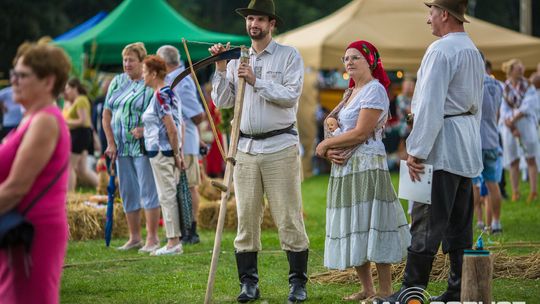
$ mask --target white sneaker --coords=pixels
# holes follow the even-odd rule
[[[182,245],[180,242],[179,244],[170,248],[166,245],[161,248],[156,250],[149,255],[153,256],[172,255],[178,255],[183,253],[183,250]]]

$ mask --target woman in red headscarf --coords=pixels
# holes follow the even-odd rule
[[[329,116],[337,119],[341,132],[337,135],[327,138],[317,146],[315,153],[332,161],[332,167],[327,196],[326,235],[324,261],[326,267],[336,269],[355,268],[363,288],[360,292],[347,296],[345,300],[359,301],[367,299],[375,295],[371,274],[371,262],[376,263],[379,280],[379,288],[378,295],[387,296],[392,293],[390,264],[400,262],[406,255],[406,250],[410,242],[410,233],[404,212],[393,187],[387,165],[385,148],[382,142],[383,128],[389,115],[389,101],[387,91],[390,82],[384,69],[377,49],[367,41],[356,41],[349,45],[342,60],[350,77],[349,89],[345,92],[343,100]]]

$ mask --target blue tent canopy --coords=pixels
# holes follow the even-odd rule
[[[94,16],[83,23],[58,36],[53,40],[56,41],[61,41],[68,40],[77,36],[78,36],[83,33],[92,28],[108,15],[108,13],[104,11],[100,11],[99,13]]]

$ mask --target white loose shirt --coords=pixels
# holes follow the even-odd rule
[[[254,86],[246,84],[240,130],[246,134],[259,134],[288,127],[296,122],[296,116],[298,108],[298,102],[302,89],[304,73],[303,61],[298,51],[293,47],[281,45],[272,40],[263,52],[258,54],[251,48],[249,49],[250,65],[255,73],[256,79]],[[229,108],[234,106],[236,89],[237,89],[239,60],[232,60],[228,63],[226,72],[216,72],[212,81],[212,98],[218,108]],[[240,137],[238,147],[240,151],[251,154],[272,153],[280,151],[293,145],[299,145],[298,135],[286,134],[282,134],[265,139],[257,140]]]
[[[424,55],[417,77],[417,81],[412,103],[412,112],[414,116],[413,128],[407,140],[407,151],[409,155],[425,160],[425,163],[433,165],[434,170],[443,170],[458,175],[471,178],[479,175],[483,169],[479,126],[481,115],[483,88],[484,64],[479,52],[469,37],[465,32],[447,34],[431,44]],[[454,115],[469,112],[475,114],[452,117],[444,119],[444,115]]]

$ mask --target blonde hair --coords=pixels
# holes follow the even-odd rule
[[[521,60],[514,58],[503,63],[501,67],[502,71],[508,75],[516,64],[522,64]]]
[[[127,56],[125,55],[129,52],[133,52],[139,60],[140,61],[142,62],[147,55],[147,52],[143,42],[136,42],[132,43],[125,46],[122,52],[122,56]]]

